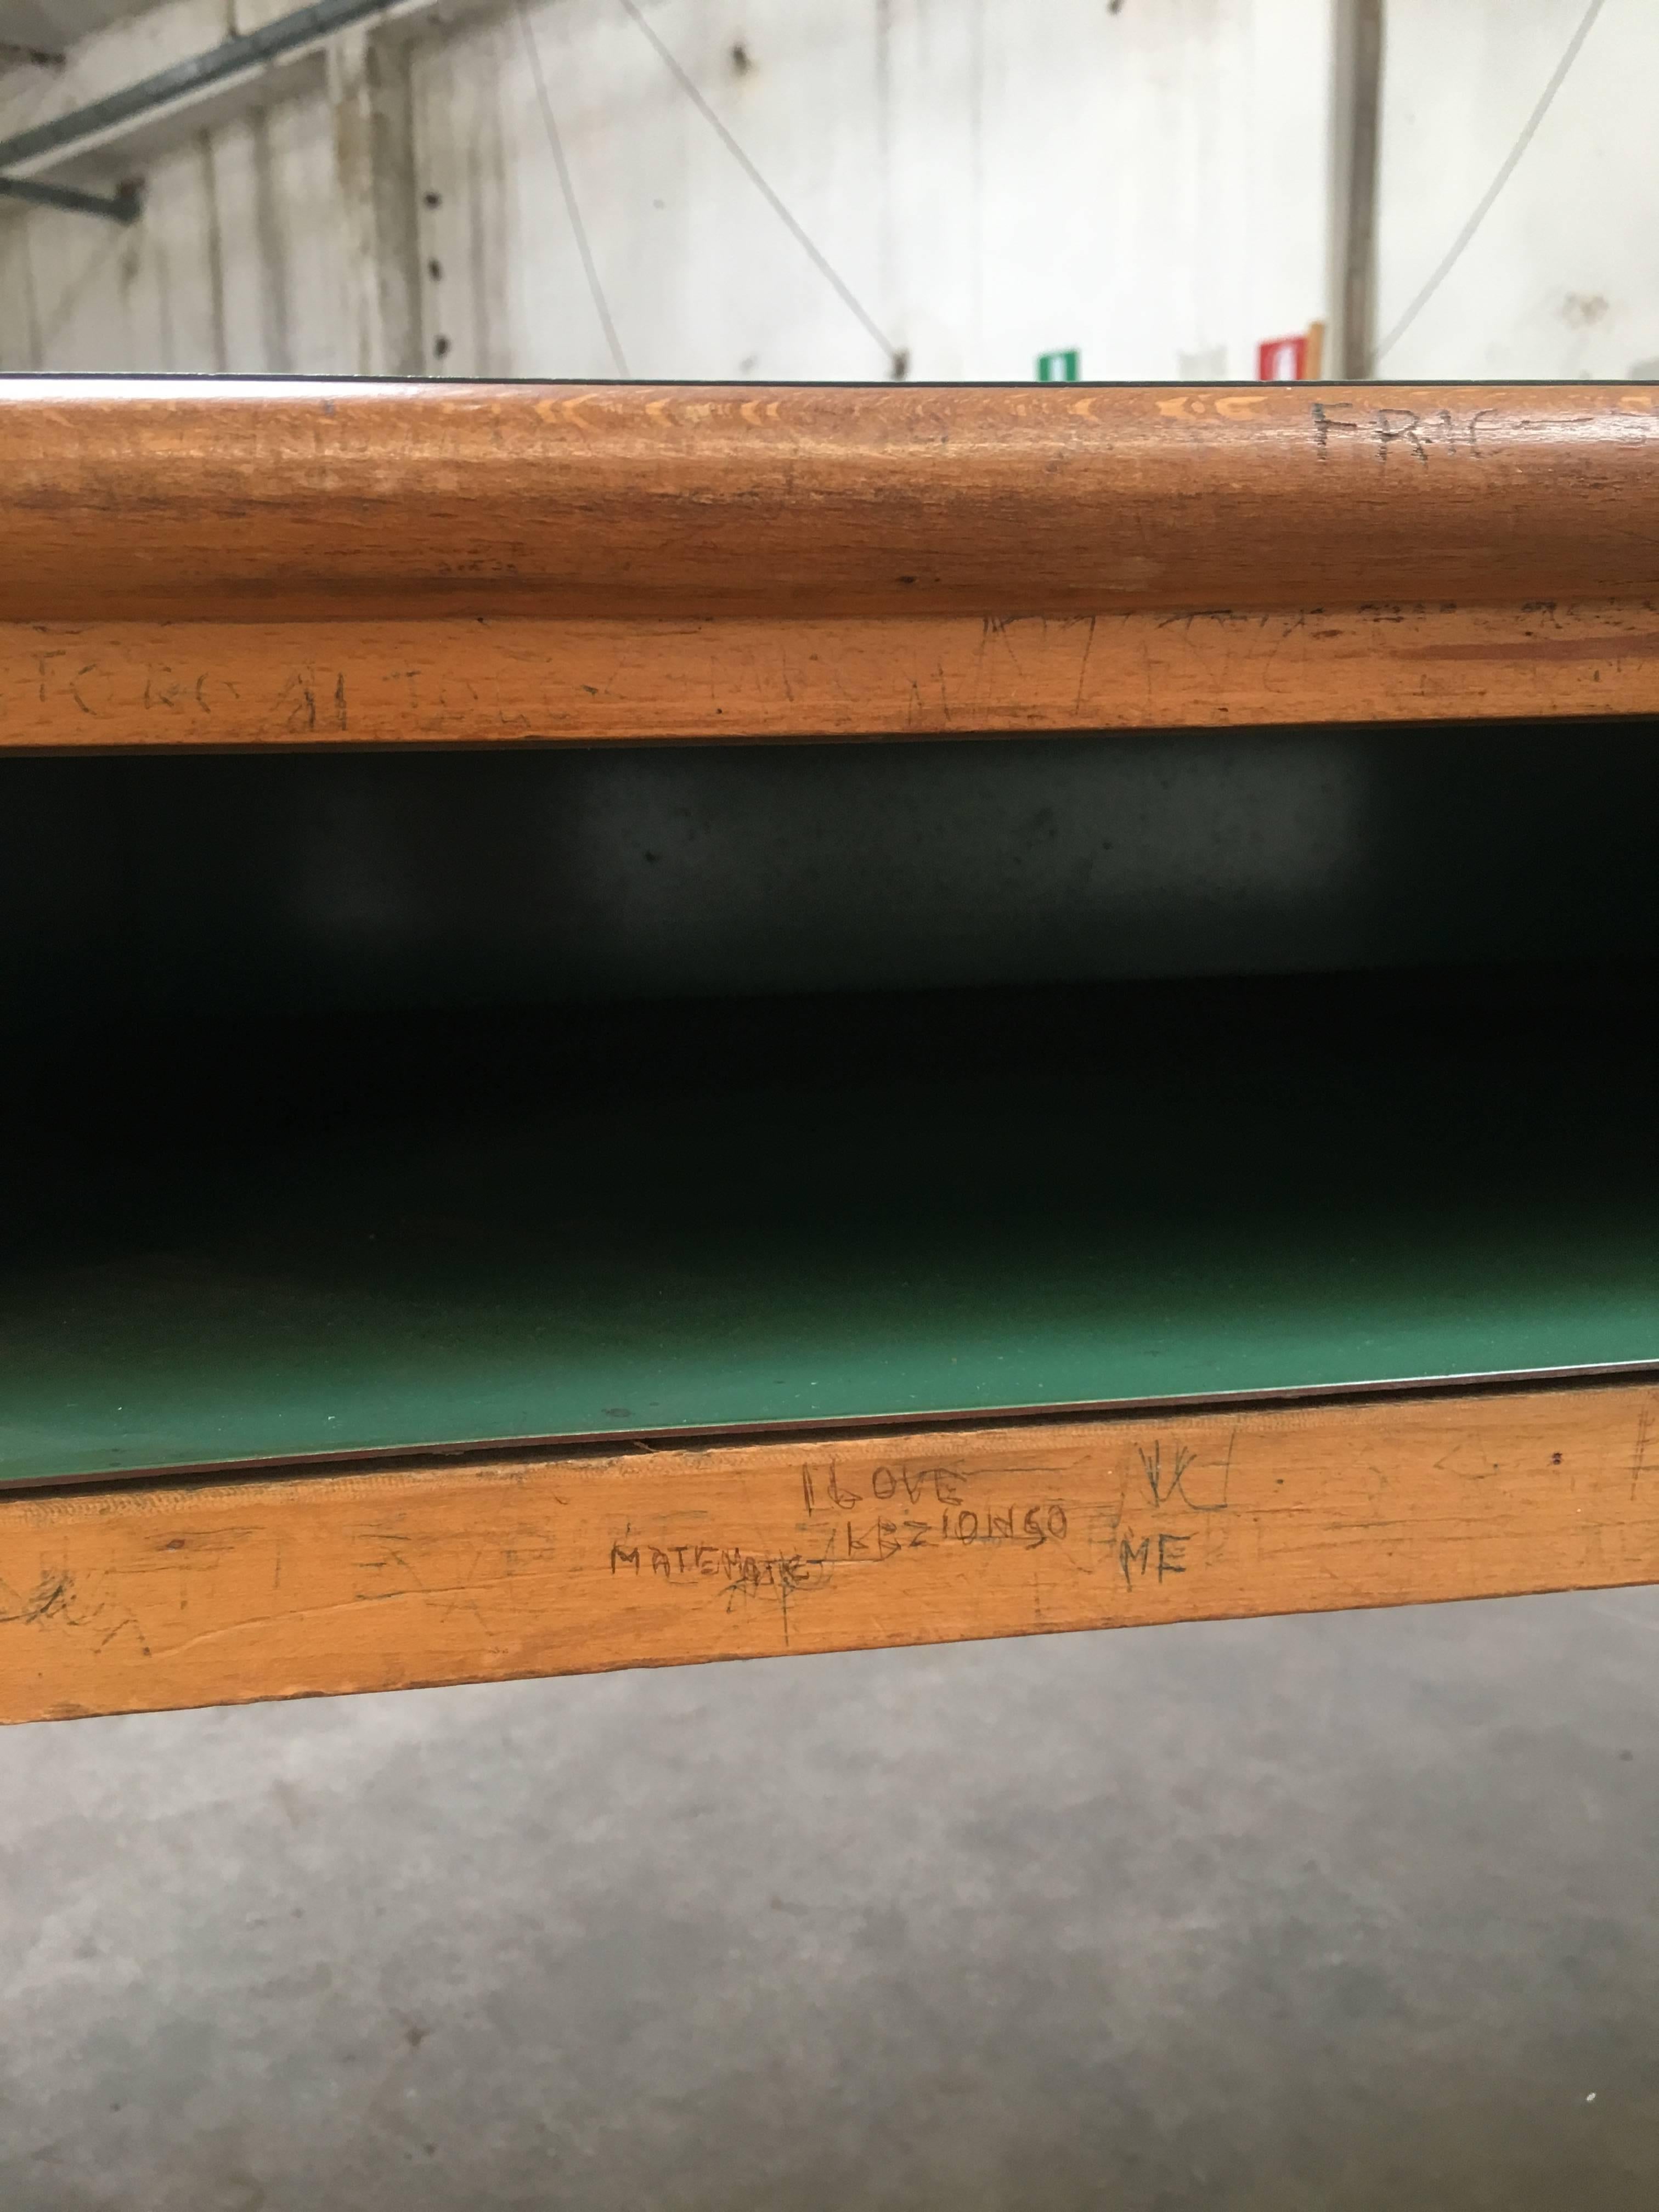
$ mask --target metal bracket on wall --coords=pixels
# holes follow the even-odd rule
[[[0,140],[0,175],[6,190],[16,193],[19,180],[3,173],[40,167],[94,151],[126,132],[133,124],[319,45],[346,28],[379,18],[391,18],[411,12],[411,0],[312,0],[309,3],[247,33],[231,34],[216,46],[76,109]]]
[[[136,222],[143,211],[143,186],[136,181],[123,182],[112,195],[103,195],[36,180],[0,176],[0,196],[63,210],[100,216],[126,226]]]

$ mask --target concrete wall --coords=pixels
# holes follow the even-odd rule
[[[139,155],[147,198],[143,220],[129,228],[78,214],[0,210],[0,369],[337,372],[345,368],[346,276],[332,122],[319,66],[301,75],[294,95],[249,108],[208,131],[185,132],[158,155]],[[176,2],[85,40],[64,76],[42,82],[15,71],[0,82],[0,131],[9,134],[211,46],[224,33],[224,9],[199,0]],[[106,188],[126,166],[125,150],[112,150],[106,164],[71,181]]]
[[[1645,375],[1659,378],[1659,160],[1654,147],[1654,87],[1659,83],[1659,10],[1648,0],[1606,0],[1557,99],[1468,248],[1409,331],[1379,360],[1379,374],[1402,378],[1623,378],[1646,362]],[[1388,0],[1388,52],[1384,84],[1377,333],[1379,348],[1456,238],[1522,131],[1586,11],[1583,0]]]
[[[1329,22],[1318,0],[655,0],[649,21],[917,378],[1028,378],[1039,350],[1076,347],[1087,377],[1252,374],[1256,339],[1302,327],[1324,307]],[[659,377],[882,377],[891,362],[804,251],[616,0],[536,0],[421,26],[409,43],[410,185],[418,218],[418,351],[403,365],[447,374],[586,376],[614,373],[564,204],[525,40],[533,34],[597,265],[630,371]],[[327,86],[316,71],[288,97],[150,158],[147,214],[131,232],[57,213],[0,216],[0,365],[11,368],[341,371],[353,368],[351,224]],[[198,0],[173,3],[88,41],[76,62],[83,98],[217,36]],[[40,112],[72,103],[74,84],[53,86]]]
[[[1183,356],[1219,351],[1239,374],[1258,335],[1304,324],[1321,302],[1324,245],[1320,199],[1327,70],[1317,0],[1184,0],[1111,12],[1097,0],[762,0],[743,9],[673,0],[653,20],[741,143],[920,378],[1029,378],[1039,350],[1076,347],[1091,377],[1171,377]],[[599,267],[631,370],[651,376],[857,377],[885,374],[889,363],[612,0],[557,0],[532,16]],[[471,374],[608,374],[609,359],[584,288],[525,59],[521,21],[508,13],[425,47],[416,65],[422,182],[443,196],[427,233],[444,273],[428,300],[433,330],[453,341],[445,364]]]
[[[561,190],[527,42],[532,37],[627,369],[643,377],[879,378],[899,352],[915,378],[1027,378],[1040,351],[1076,347],[1086,378],[1253,375],[1255,343],[1329,315],[1334,0],[644,0],[649,21],[881,331],[877,338],[836,292],[617,0],[442,1],[289,75],[263,97],[105,158],[105,180],[142,166],[149,192],[143,221],[126,232],[80,216],[0,211],[0,368],[580,376],[615,373]],[[1646,91],[1659,68],[1659,13],[1643,0],[1607,0],[1559,100],[1467,255],[1380,367],[1395,376],[1621,375],[1659,351]],[[1389,0],[1376,331],[1384,339],[1493,176],[1583,16],[1582,0]],[[0,135],[214,43],[226,27],[226,0],[167,0],[82,41],[61,76],[0,78]],[[230,0],[238,27],[283,10],[292,0]]]

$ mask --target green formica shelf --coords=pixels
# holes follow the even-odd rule
[[[422,1448],[1119,1404],[1587,1369],[1659,1360],[1659,1171],[1646,1079],[1552,1053],[1524,1030],[1501,1052],[1394,1047],[1328,1056],[1315,1036],[1243,1058],[1196,1035],[1093,1052],[1075,1071],[678,1090],[666,1074],[617,1097],[504,1096],[483,1077],[466,1111],[237,1135],[232,1112],[212,1139],[123,1141],[116,1075],[106,1133],[11,1146],[11,1220],[0,1285],[0,1482],[17,1484]]]

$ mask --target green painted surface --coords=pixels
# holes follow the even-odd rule
[[[1243,1066],[1195,1039],[1163,1049],[1096,1054],[1071,1078],[785,1086],[677,1095],[664,1079],[647,1104],[554,1113],[500,1100],[436,1128],[262,1138],[240,1155],[190,1147],[112,1160],[47,1145],[21,1162],[0,1293],[0,1480],[21,1481],[386,1447],[1162,1398],[1644,1361],[1659,1356],[1659,1199],[1644,1077],[1604,1084],[1531,1053],[1325,1057],[1310,1046]]]

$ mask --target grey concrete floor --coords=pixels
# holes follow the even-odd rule
[[[0,1739],[0,2204],[9,2212],[452,2211],[452,2208],[950,2208],[1651,2207],[1659,2202],[1659,1590],[786,1662],[12,1730]]]

